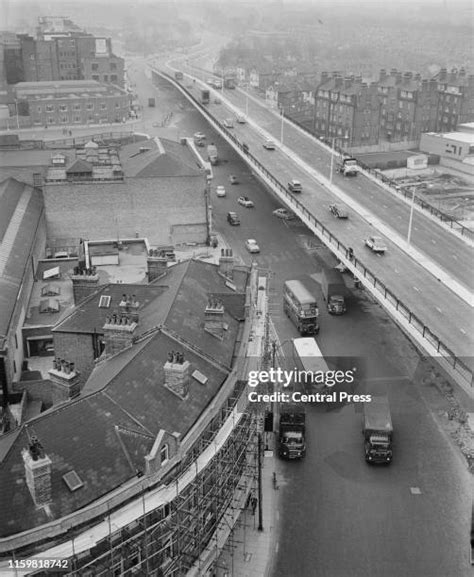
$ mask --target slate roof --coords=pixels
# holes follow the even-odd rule
[[[8,333],[10,323],[24,275],[35,241],[37,228],[39,224],[43,210],[43,198],[41,192],[29,186],[14,179],[10,178],[0,183],[0,350],[4,346],[3,336]],[[15,223],[16,218],[20,219]],[[24,201],[23,209],[21,208]]]
[[[120,158],[122,165],[123,171],[126,177],[146,178],[157,177],[201,176],[203,172],[198,166],[196,160],[185,146],[168,140],[160,139],[157,144],[154,138],[149,140],[133,143],[123,146],[120,150]],[[140,152],[140,149],[150,149],[145,151]]]
[[[0,538],[51,521],[41,509],[36,509],[26,484],[21,451],[28,443],[27,430],[38,437],[52,462],[52,489],[53,501],[50,507],[52,518],[57,519],[78,509],[106,494],[144,470],[144,457],[149,452],[160,429],[185,436],[223,384],[229,372],[222,364],[230,367],[240,325],[244,315],[246,271],[235,271],[233,282],[242,290],[237,292],[226,286],[225,279],[218,274],[217,266],[192,259],[168,269],[166,276],[149,285],[106,285],[85,301],[55,330],[62,330],[66,327],[89,331],[103,321],[93,320],[105,310],[97,308],[98,297],[107,289],[115,299],[133,289],[140,304],[140,319],[150,315],[154,320],[145,322],[145,326],[153,325],[160,316],[166,322],[163,328],[154,330],[127,349],[99,363],[90,376],[79,399],[42,414],[17,431],[0,438],[0,487]],[[171,350],[182,352],[191,365],[191,373],[197,369],[209,379],[204,386],[191,377],[188,397],[183,401],[164,387],[164,365]],[[203,330],[204,308],[209,295],[218,296],[224,303],[227,329],[222,342]],[[61,477],[74,469],[85,486],[71,493]],[[164,308],[161,313],[152,312]]]

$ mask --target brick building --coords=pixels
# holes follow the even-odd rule
[[[421,136],[424,132],[453,130],[458,123],[474,120],[474,76],[468,76],[464,70],[453,70],[448,74],[445,69],[432,79],[422,79],[420,74],[403,73],[394,68],[389,73],[382,69],[378,80],[369,84],[363,82],[361,77],[352,76],[343,78],[340,73],[322,73],[315,97],[314,130],[318,136],[340,139],[339,145],[350,146],[376,145],[382,142],[419,142]]]
[[[124,90],[116,86],[100,84],[94,80],[70,81],[37,82],[21,82],[13,86],[13,91],[18,105],[24,112],[21,116],[29,116],[31,126],[61,125],[65,126],[121,122],[129,117],[131,103],[129,94]]]
[[[378,134],[379,106],[376,85],[363,82],[361,77],[344,77],[335,71],[331,77],[326,73],[322,73],[320,85],[316,91],[314,121],[314,131],[319,135],[329,139],[335,139],[335,144],[341,146],[354,146],[360,144],[370,144],[377,142]]]

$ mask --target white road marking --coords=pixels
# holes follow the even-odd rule
[[[413,288],[413,289],[418,292],[420,292],[420,288],[419,290],[415,285]]]
[[[434,244],[436,244],[436,241],[433,239],[430,241]]]
[[[421,493],[421,491],[419,487],[410,487],[410,492],[414,495],[420,495]]]
[[[436,310],[441,314],[442,314],[442,310],[438,307],[436,307]]]
[[[460,327],[460,332],[465,335],[467,334],[465,330],[461,328]]]

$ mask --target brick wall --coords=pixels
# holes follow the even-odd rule
[[[44,186],[48,238],[76,238],[101,239],[132,238],[136,236],[148,238],[151,245],[175,244],[182,241],[204,243],[206,239],[206,216],[204,192],[204,184],[202,176],[194,177],[156,178],[128,180],[129,184],[123,182],[100,184],[92,184],[48,185]],[[129,185],[134,182],[138,183],[136,187]]]
[[[87,379],[94,367],[94,355],[92,335],[88,334],[72,333],[59,332],[53,332],[55,356],[61,359],[66,359],[71,362],[74,362],[76,370],[81,373],[81,383],[83,384]]]

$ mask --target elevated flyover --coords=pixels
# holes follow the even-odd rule
[[[452,250],[460,250],[464,265],[459,265],[460,274],[453,278],[446,270],[446,279],[452,278],[459,291],[454,290],[434,274],[431,265],[437,270],[444,270],[445,261],[436,260],[437,250],[428,255],[420,249],[415,239],[412,245],[424,258],[415,258],[397,238],[398,230],[391,234],[392,222],[387,223],[382,214],[375,215],[385,228],[383,233],[374,230],[373,213],[364,208],[363,214],[351,211],[349,220],[345,222],[334,219],[328,210],[328,204],[339,200],[331,186],[326,184],[322,173],[318,178],[306,169],[304,155],[309,154],[308,160],[314,159],[315,151],[304,146],[301,156],[291,148],[291,141],[285,137],[285,147],[279,147],[274,151],[266,151],[261,144],[266,134],[276,140],[274,129],[249,113],[250,121],[231,129],[224,128],[222,120],[235,112],[236,106],[229,102],[231,114],[225,104],[214,104],[214,95],[209,105],[204,106],[199,102],[200,82],[185,75],[184,81],[178,82],[169,74],[152,66],[152,72],[174,84],[201,112],[215,129],[223,136],[272,190],[276,196],[300,218],[364,284],[427,355],[433,356],[469,390],[473,382],[471,353],[473,349],[472,326],[472,302],[470,298],[470,273],[468,265],[472,248],[462,240],[453,235],[448,236],[461,244]],[[381,258],[364,248],[363,239],[372,234],[383,236],[388,248],[387,254]],[[292,178],[298,178],[303,184],[303,193],[297,196],[288,192],[286,184]],[[416,213],[412,226],[421,235],[419,223],[426,216]],[[433,234],[434,223],[428,219],[427,234]],[[349,261],[348,248],[353,246],[355,258]],[[440,227],[442,232],[435,230],[442,238],[449,234]],[[350,189],[342,191],[350,196]],[[323,167],[327,174],[327,163]],[[224,100],[220,93],[219,99]]]

